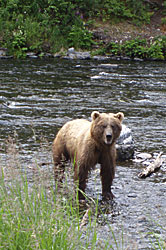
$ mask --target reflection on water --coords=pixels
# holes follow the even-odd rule
[[[115,112],[122,111],[125,115],[124,123],[131,128],[135,142],[138,151],[154,152],[165,151],[166,137],[165,131],[166,125],[166,77],[165,64],[161,62],[129,62],[127,61],[105,62],[119,65],[116,67],[103,67],[104,62],[94,61],[74,61],[49,59],[49,60],[25,60],[20,61],[14,60],[4,61],[0,61],[0,142],[2,146],[8,135],[13,136],[15,132],[23,150],[24,159],[31,160],[36,152],[39,143],[38,140],[34,141],[34,136],[39,138],[42,134],[48,141],[51,144],[57,131],[64,123],[70,119],[81,117],[88,118],[93,110],[97,110],[105,112]],[[148,238],[141,240],[141,234],[155,230],[162,236],[163,232],[155,223],[154,220],[159,222],[164,227],[166,223],[166,201],[165,197],[166,187],[165,169],[145,180],[139,180],[137,176],[140,166],[127,161],[127,163],[122,163],[118,166],[115,180],[113,190],[116,197],[116,202],[120,212],[112,221],[114,230],[118,232],[119,229],[123,227],[124,232],[129,239],[135,239],[140,249],[148,249],[149,243]],[[100,188],[99,176],[97,175],[96,193],[100,194]],[[89,183],[88,192],[90,193],[94,187],[91,176]],[[41,160],[45,158],[44,153],[40,153]],[[1,149],[3,157],[5,159],[5,155]],[[98,232],[103,231],[101,226]]]

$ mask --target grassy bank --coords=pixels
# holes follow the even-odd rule
[[[98,201],[93,201],[86,206],[84,204],[80,205],[73,184],[70,180],[69,174],[66,170],[66,176],[63,187],[57,189],[53,176],[52,164],[50,161],[49,165],[41,166],[38,161],[38,158],[34,159],[33,163],[26,164],[20,154],[20,146],[17,139],[9,138],[2,148],[6,151],[5,159],[0,159],[0,249],[11,250],[45,250],[49,250],[53,249],[58,250],[93,249],[121,249],[118,242],[113,233],[109,239],[104,239],[97,233],[98,225],[97,220],[99,208],[98,207]],[[46,154],[45,160],[50,157],[51,149],[46,140],[41,140],[39,151],[36,153],[39,158],[41,157],[40,153]],[[112,245],[118,246],[115,248]]]
[[[32,2],[29,0],[25,2],[20,0],[5,0],[0,5],[0,47],[4,47],[8,49],[9,55],[14,55],[14,57],[26,57],[27,52],[32,52],[42,56],[45,53],[49,53],[53,54],[60,51],[64,51],[70,47],[75,47],[75,49],[89,50],[93,51],[97,46],[103,53],[118,54],[132,57],[133,55],[142,58],[149,58],[165,59],[165,53],[166,47],[165,38],[157,38],[149,43],[149,39],[139,43],[139,49],[138,46],[138,42],[132,39],[131,38],[129,44],[122,45],[117,39],[117,43],[110,45],[116,38],[114,35],[113,41],[107,43],[102,37],[100,40],[96,39],[95,34],[97,19],[103,24],[103,33],[106,22],[115,26],[119,23],[128,22],[139,27],[151,23],[151,18],[160,10],[163,28],[166,23],[165,17],[166,9],[166,3],[160,4],[156,1],[150,1],[132,0],[124,1],[106,0],[102,1],[98,0],[85,1],[79,0],[75,1],[59,0],[36,0]]]
[[[0,181],[0,248],[7,250],[16,250],[45,249],[49,250],[54,249],[60,250],[78,249],[122,249],[118,244],[113,233],[111,238],[103,240],[101,236],[97,235],[97,221],[98,207],[97,203],[88,209],[82,208],[81,210],[79,205],[78,200],[74,200],[72,194],[67,197],[63,192],[57,193],[53,186],[48,189],[41,184],[41,185],[30,187],[26,178],[21,174],[19,180],[14,180],[9,184],[5,184],[5,177],[2,170]],[[116,248],[113,247],[112,244],[116,246]],[[67,185],[63,188],[66,189]]]
[[[1,182],[0,200],[1,204],[0,231],[0,242],[1,248],[6,249],[47,249],[77,249],[80,244],[81,233],[79,229],[79,219],[80,219],[77,206],[73,206],[72,200],[64,200],[57,197],[51,189],[49,195],[45,188],[41,186],[40,188],[37,187],[30,191],[26,179],[22,179],[22,183],[17,183],[13,184],[9,187],[6,187],[3,181],[3,176]]]

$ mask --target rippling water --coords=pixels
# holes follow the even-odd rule
[[[7,137],[17,135],[19,142],[24,150],[24,158],[31,160],[38,146],[34,141],[33,137],[42,135],[47,138],[48,142],[51,144],[57,131],[64,123],[70,119],[81,117],[89,118],[92,111],[96,110],[104,112],[115,112],[122,111],[125,115],[124,123],[132,129],[132,133],[135,141],[137,151],[155,153],[153,152],[165,151],[166,139],[166,71],[165,63],[161,62],[103,61],[75,61],[48,59],[50,60],[0,60],[0,142],[2,146]],[[141,167],[128,161],[127,163],[121,163],[117,168],[117,172],[113,187],[120,214],[113,219],[113,226],[116,232],[123,226],[125,235],[130,241],[137,242],[138,249],[151,249],[149,245],[149,239],[144,238],[144,233],[156,230],[157,234],[165,237],[163,230],[155,224],[156,221],[164,227],[166,223],[166,200],[165,196],[166,188],[166,170],[162,168],[160,172],[145,180],[141,180],[136,177]],[[117,65],[113,67],[103,67],[104,63],[110,63]],[[89,189],[94,189],[91,176]],[[3,159],[5,159],[5,155],[2,150]],[[96,191],[100,194],[100,189]],[[99,231],[103,231],[102,226]]]

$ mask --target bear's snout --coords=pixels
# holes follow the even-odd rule
[[[112,140],[112,133],[107,133],[106,135],[106,139],[105,143],[107,144],[111,144]]]

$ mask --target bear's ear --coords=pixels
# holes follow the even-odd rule
[[[91,113],[91,117],[93,121],[94,120],[101,115],[100,114],[98,111],[94,111]]]
[[[114,117],[120,120],[120,122],[122,122],[124,118],[124,114],[121,112],[116,113],[118,114],[114,114]]]

